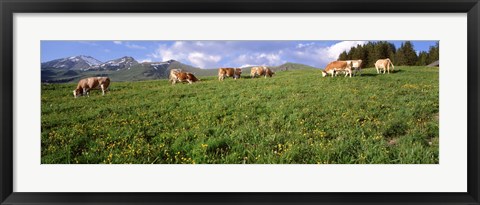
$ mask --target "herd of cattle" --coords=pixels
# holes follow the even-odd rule
[[[356,74],[356,73],[361,71],[362,60],[348,60],[346,61],[336,61],[330,62],[322,72],[322,76],[324,77],[330,74],[332,77],[336,76],[340,73],[345,73],[345,77],[349,75],[352,78],[352,74]],[[386,72],[390,73],[390,64],[392,67],[391,69],[393,72],[394,66],[390,59],[386,58],[387,59],[380,59],[375,62],[375,67],[377,71],[377,73],[383,72],[384,75]]]
[[[197,81],[199,81],[199,79],[195,77],[193,73],[187,72],[185,72],[180,69],[172,69],[170,70],[169,81],[173,84],[174,84],[178,82],[187,82],[191,84]],[[242,69],[240,68],[219,68],[218,71],[218,77],[219,81],[223,81],[226,77],[232,77],[235,79],[241,78],[240,77],[242,73]],[[257,66],[251,68],[251,77],[254,78],[258,76],[272,77],[274,73],[271,69],[265,66]]]
[[[336,61],[330,62],[322,72],[323,77],[330,75],[333,77],[338,75],[340,73],[345,73],[345,77],[355,75],[361,71],[362,60],[348,60],[344,61]],[[110,83],[110,79],[107,77],[88,77],[90,78],[81,79],[73,93],[74,97],[88,95],[91,89],[98,89],[102,90],[102,95],[104,95],[108,90]],[[175,84],[178,82],[187,82],[191,84],[195,82],[200,81],[193,73],[185,72],[180,69],[170,69],[169,82]],[[227,77],[232,77],[235,79],[239,79],[242,73],[242,68],[219,68],[218,73],[218,77],[219,81],[223,81]],[[271,77],[275,74],[272,70],[265,66],[256,66],[251,68],[250,77],[254,78],[258,76]],[[390,64],[392,67],[391,69],[393,72],[394,66],[390,59],[386,58],[387,59],[380,59],[376,61],[375,66],[377,73],[381,73],[385,74],[386,72],[390,73]]]

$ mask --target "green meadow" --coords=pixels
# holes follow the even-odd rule
[[[131,82],[112,82],[109,93],[103,97],[98,90],[92,91],[90,97],[73,98],[72,91],[77,84],[42,84],[41,107],[41,163],[46,164],[131,164],[273,164],[439,164],[439,67],[405,67],[397,66],[395,72],[390,74],[376,74],[375,68],[364,69],[361,76],[347,78],[342,76],[321,78],[321,70],[308,69],[280,71],[272,78],[251,78],[245,72],[242,79],[235,80],[228,78],[220,83],[216,76],[202,77],[200,83],[171,85],[167,80],[158,80]]]

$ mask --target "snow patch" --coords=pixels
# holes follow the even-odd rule
[[[156,63],[154,64],[150,64],[153,66],[159,66],[163,65],[167,65],[170,63]]]
[[[80,59],[84,60],[89,66],[93,66],[101,64],[102,62],[92,57],[88,56],[80,56]]]

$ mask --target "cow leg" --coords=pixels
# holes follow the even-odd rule
[[[104,84],[101,84],[102,94],[104,97],[105,93],[105,88]]]
[[[377,65],[375,65],[375,67],[378,75],[380,73],[379,69]]]
[[[194,83],[189,79],[187,79],[187,82],[190,84]]]

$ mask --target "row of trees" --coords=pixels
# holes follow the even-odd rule
[[[374,63],[379,59],[390,58],[395,65],[414,66],[414,65],[421,66],[427,65],[435,61],[439,60],[439,43],[437,42],[435,46],[431,46],[428,52],[424,51],[419,52],[419,54],[416,53],[411,42],[407,41],[401,44],[400,48],[396,49],[395,45],[386,41],[379,41],[377,42],[370,42],[366,44],[362,45],[357,45],[356,47],[352,47],[348,52],[344,51],[339,55],[338,60],[362,59],[363,63],[362,67],[374,67]]]

